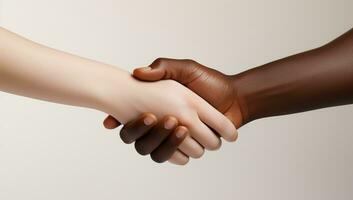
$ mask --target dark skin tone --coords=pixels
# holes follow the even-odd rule
[[[291,56],[257,67],[235,75],[226,75],[191,60],[158,59],[149,66],[151,69],[147,68],[135,70],[133,76],[144,81],[155,81],[165,79],[172,79],[183,84],[197,94],[203,98],[216,108],[227,116],[234,124],[238,128],[251,121],[265,117],[276,116],[295,113],[334,106],[344,105],[353,103],[353,28],[351,30],[329,43],[321,47],[305,52]],[[109,116],[104,123],[110,128],[116,128],[119,124],[115,119]],[[171,156],[170,151],[161,157],[166,158],[161,160],[165,160]],[[148,142],[139,145],[144,145],[149,146]],[[175,146],[168,146],[172,149],[176,149]],[[132,131],[126,134],[133,134]]]
[[[186,127],[178,125],[178,121],[175,117],[171,116],[167,116],[162,119],[158,121],[156,116],[150,113],[143,113],[139,118],[124,125],[120,132],[120,137],[124,143],[129,144],[135,142],[135,148],[138,153],[142,155],[146,155],[150,154],[152,160],[158,163],[162,163],[169,159],[178,147],[188,134],[188,130]],[[117,120],[115,120],[112,116],[108,116],[104,122],[104,126],[109,129],[117,128],[120,124]],[[165,122],[169,120],[174,120],[176,125],[167,130],[165,127]]]

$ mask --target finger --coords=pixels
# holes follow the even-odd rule
[[[185,68],[186,65],[187,67],[190,63],[185,60],[179,60],[164,58],[157,58],[152,64],[147,67],[138,68],[133,71],[133,76],[138,79],[146,81],[155,81],[163,79],[172,79],[182,83],[184,78],[180,75],[184,73],[189,71],[187,70],[192,70],[189,68]]]
[[[175,129],[173,133],[168,136],[169,137],[151,153],[151,158],[156,162],[161,163],[166,161],[171,158],[171,157],[178,148],[179,144],[180,145],[187,135],[188,130],[185,126],[180,126]]]
[[[138,68],[133,71],[133,76],[138,79],[145,81],[155,81],[163,79],[165,75],[165,70],[162,68],[157,68],[145,67],[141,67],[143,68]]]
[[[204,153],[204,149],[198,142],[188,135],[188,137],[187,135],[181,144],[180,143],[179,150],[182,152],[186,155],[193,158],[200,158]]]
[[[191,136],[204,147],[209,150],[214,150],[219,149],[221,145],[221,141],[220,139],[213,131],[197,118],[196,120],[193,120],[192,124],[190,124],[188,125],[190,132]]]
[[[124,143],[129,144],[146,134],[152,129],[157,122],[157,120],[156,116],[150,113],[147,113],[143,114],[136,120],[129,122],[121,129],[120,133],[120,137],[123,141]]]
[[[236,129],[233,123],[225,116],[209,104],[206,102],[202,100],[199,101],[199,102],[195,104],[199,117],[201,120],[203,122],[213,129],[215,131],[222,137],[226,140],[229,141],[235,141],[237,138],[238,134]]]
[[[174,117],[170,116],[166,116],[163,120],[150,130],[148,134],[146,134],[135,142],[135,148],[138,153],[142,155],[146,155],[151,153],[170,135],[177,126],[178,124],[178,120]]]
[[[110,115],[107,117],[106,117],[103,123],[104,127],[108,129],[112,129],[116,128],[122,124],[112,116]]]
[[[186,165],[188,163],[189,159],[189,157],[184,154],[183,153],[179,151],[175,151],[171,158],[168,161],[174,164],[179,165]]]

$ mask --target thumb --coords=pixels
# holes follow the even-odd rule
[[[184,74],[185,68],[186,70],[185,65],[187,65],[184,60],[180,60],[164,58],[157,58],[152,64],[147,67],[138,68],[133,71],[133,76],[138,79],[145,81],[156,81],[166,79],[172,79],[179,82],[181,82],[184,80],[179,80],[183,77],[179,75]]]
[[[144,67],[140,67],[142,68],[138,68],[134,69],[133,74],[134,77],[140,80],[147,81],[156,81],[164,79],[165,74],[165,70],[162,68],[158,68]]]

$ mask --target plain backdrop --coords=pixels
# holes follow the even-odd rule
[[[167,164],[157,164],[135,152],[133,145],[125,145],[119,140],[118,130],[112,131],[105,130],[101,123],[106,115],[97,111],[49,103],[8,94],[0,92],[0,199],[13,200],[21,199],[46,200],[146,199],[153,200],[165,199],[174,200],[216,199],[229,200],[238,199],[245,200],[320,199],[353,199],[353,106],[345,106],[286,116],[264,119],[252,122],[239,130],[239,140],[235,143],[225,143],[219,151],[206,153],[202,159],[192,161],[184,167]],[[353,27],[353,0],[179,0],[175,1],[157,0],[30,0],[0,0],[0,25],[37,42],[72,53],[118,66],[130,70],[136,67],[147,65],[158,57],[191,58],[228,74],[233,74],[293,54],[323,45]]]

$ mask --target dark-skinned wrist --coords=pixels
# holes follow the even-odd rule
[[[252,92],[251,87],[248,87],[247,84],[251,84],[245,72],[240,74],[232,75],[231,77],[232,81],[232,85],[234,89],[235,99],[239,107],[242,117],[242,121],[241,126],[246,124],[256,119],[255,117],[256,115],[256,109],[255,111],[256,106],[254,105],[255,101],[250,98],[253,96]],[[251,101],[252,105],[249,105]]]
[[[291,101],[296,102],[296,98],[291,98],[291,87],[283,87],[285,77],[284,71],[280,70],[274,70],[271,68],[275,65],[279,66],[279,63],[274,62],[254,68],[232,76],[234,89],[236,92],[237,99],[243,116],[243,125],[257,119],[272,116],[287,114],[295,112],[294,108],[287,105]]]

